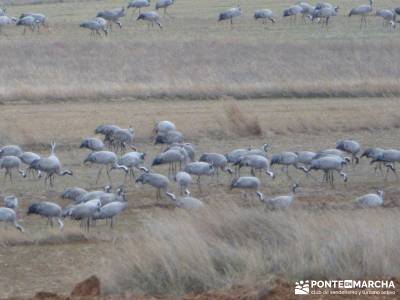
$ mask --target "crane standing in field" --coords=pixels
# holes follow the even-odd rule
[[[241,7],[239,6],[225,10],[219,14],[218,22],[224,21],[225,20],[229,20],[230,22],[231,29],[233,29],[233,19],[237,17],[241,16]]]
[[[4,27],[12,25],[17,23],[17,19],[15,18],[10,17],[3,15],[4,16],[0,16],[0,35],[3,34],[7,36],[7,35],[2,32],[2,30]]]
[[[263,202],[264,197],[260,190],[261,183],[259,179],[257,177],[249,176],[242,176],[244,177],[235,178],[232,182],[230,186],[230,189],[240,189],[244,190],[244,193],[246,200],[247,198],[248,191],[254,191],[259,199]]]
[[[61,220],[62,215],[62,211],[61,207],[57,204],[52,202],[48,202],[46,201],[44,202],[39,202],[31,204],[28,209],[27,213],[28,215],[33,214],[34,214],[47,218],[47,225],[49,225],[53,227],[53,219],[54,217],[57,221],[60,229],[63,229],[64,225],[62,221]]]
[[[155,10],[162,9],[164,10],[164,16],[170,16],[167,12],[168,7],[174,4],[175,0],[158,0],[156,3]]]
[[[269,9],[262,9],[255,11],[254,18],[256,20],[262,19],[262,24],[264,24],[265,25],[267,20],[272,21],[270,22],[274,23],[276,22],[273,16],[273,12]]]
[[[376,13],[375,15],[383,18],[383,27],[389,27],[390,30],[396,27],[396,14],[394,10],[388,9],[379,9]]]
[[[150,12],[146,12],[142,13],[138,16],[137,20],[143,20],[148,22],[148,29],[150,29],[150,24],[153,28],[155,23],[160,27],[158,28],[163,29],[163,27],[161,23],[160,22],[160,17],[157,12],[151,11]]]
[[[44,181],[46,188],[48,179],[51,187],[53,187],[53,183],[55,175],[62,176],[68,175],[73,177],[73,172],[69,170],[62,171],[62,165],[55,153],[56,144],[53,140],[51,143],[51,151],[50,155],[46,158],[42,158],[34,160],[31,164],[29,168],[46,173],[46,176]]]
[[[121,7],[123,8],[116,8],[109,10],[102,11],[97,14],[96,17],[99,17],[104,19],[108,21],[108,25],[107,25],[110,30],[112,29],[112,23],[118,24],[119,28],[122,28],[122,25],[120,19],[125,16],[125,7]]]
[[[91,32],[90,31],[90,36],[94,36],[96,34],[100,36],[101,36],[100,30],[103,31],[106,36],[107,36],[108,32],[107,27],[107,22],[105,19],[101,18],[95,18],[93,19],[87,20],[80,23],[80,27],[89,29]]]
[[[111,183],[111,178],[110,174],[111,170],[116,169],[121,169],[125,171],[125,173],[128,173],[128,169],[126,166],[120,165],[118,163],[118,159],[117,155],[113,152],[107,151],[98,151],[96,152],[91,152],[86,158],[83,163],[86,164],[88,163],[93,164],[97,164],[101,166],[98,172],[96,179],[96,184],[97,184],[101,174],[103,167],[106,167],[106,172],[110,185]]]
[[[7,225],[7,223],[12,223],[19,231],[24,232],[24,230],[22,226],[18,224],[17,219],[17,217],[15,211],[9,208],[5,207],[0,207],[0,222],[4,222],[5,224],[5,228]]]
[[[13,169],[17,169],[20,174],[24,177],[26,177],[26,175],[24,171],[20,169],[22,163],[20,159],[18,157],[14,156],[5,156],[0,159],[0,169],[5,169],[4,182],[6,181],[7,175],[9,175],[10,181],[12,184],[13,182],[13,177],[12,179]]]
[[[138,15],[142,14],[141,13],[141,8],[148,7],[150,6],[150,1],[148,0],[133,0],[128,4],[127,9],[132,8],[134,8],[131,15],[131,19],[132,19],[136,10],[138,10]]]
[[[45,15],[41,13],[33,13],[29,12],[31,13],[22,13],[20,17],[20,19],[24,18],[29,16],[34,18],[37,25],[36,27],[38,32],[39,32],[41,26],[44,26],[49,32],[50,30],[49,26],[48,24],[46,15]]]
[[[20,18],[16,24],[18,26],[24,26],[24,30],[23,33],[25,36],[26,32],[26,28],[29,27],[33,33],[36,27],[37,29],[39,25],[39,22],[32,16],[25,16],[27,17]]]
[[[353,15],[360,15],[361,17],[361,22],[360,26],[362,29],[363,25],[367,26],[366,16],[367,17],[372,12],[373,6],[373,0],[369,0],[370,5],[361,5],[357,7],[352,9],[349,14],[349,18],[350,17]]]

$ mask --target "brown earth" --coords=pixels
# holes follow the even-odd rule
[[[298,299],[302,296],[294,296],[293,285],[284,280],[276,279],[275,286],[271,289],[267,289],[261,285],[257,286],[236,286],[226,291],[212,291],[196,295],[187,295],[180,298],[183,300],[206,300],[210,299],[217,300],[269,300]],[[109,296],[104,297],[100,296],[101,283],[97,276],[92,276],[87,279],[77,284],[69,296],[58,295],[54,293],[44,292],[39,292],[32,298],[23,298],[26,300],[58,300],[89,299],[126,300],[171,300],[175,298],[151,296],[142,296],[130,294]],[[307,299],[313,300],[328,299],[354,299],[356,300],[369,299],[373,300],[378,299],[399,299],[400,285],[399,279],[393,278],[396,286],[396,296],[367,295],[308,295]],[[16,300],[18,298],[12,298]]]

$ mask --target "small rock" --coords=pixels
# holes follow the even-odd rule
[[[89,297],[87,296],[93,297],[100,296],[100,281],[98,277],[94,275],[87,279],[77,284],[71,293],[72,298],[73,297]]]

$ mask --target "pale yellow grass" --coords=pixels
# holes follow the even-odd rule
[[[173,100],[124,102],[122,98],[120,102],[114,102],[49,104],[36,106],[28,105],[2,105],[0,112],[0,143],[14,143],[36,147],[41,145],[46,146],[51,139],[56,139],[60,145],[77,147],[82,137],[94,135],[94,130],[98,125],[110,123],[125,127],[132,125],[135,129],[138,143],[148,143],[151,136],[151,132],[155,122],[165,119],[172,120],[183,132],[188,141],[196,142],[200,139],[211,139],[228,138],[224,142],[225,148],[229,148],[237,136],[235,129],[231,127],[223,101],[191,101]],[[326,133],[366,134],[379,130],[389,130],[398,128],[400,124],[400,105],[396,98],[385,99],[373,98],[362,98],[360,99],[294,99],[290,100],[276,99],[264,99],[234,102],[238,109],[249,118],[256,118],[263,133],[262,138],[279,139],[288,134],[305,134],[320,135],[319,140],[327,139]]]
[[[174,18],[163,20],[165,30],[147,30],[145,24],[129,20],[130,14],[123,20],[124,28],[114,30],[107,39],[89,39],[89,33],[78,26],[81,21],[93,16],[100,10],[127,5],[124,1],[107,0],[54,3],[38,5],[9,6],[10,15],[17,15],[25,11],[39,11],[48,14],[52,32],[44,31],[40,34],[22,36],[20,28],[6,28],[8,37],[1,37],[0,101],[32,101],[37,102],[61,100],[106,99],[125,97],[129,99],[168,98],[199,99],[215,99],[225,95],[241,98],[280,97],[322,97],[387,96],[400,94],[399,85],[399,61],[397,32],[391,33],[381,27],[381,19],[370,17],[368,29],[359,30],[359,18],[349,18],[345,16],[351,7],[363,1],[338,1],[341,15],[332,20],[332,27],[327,31],[314,24],[303,24],[299,19],[297,25],[292,25],[280,16],[283,9],[293,4],[293,1],[270,1],[252,0],[242,3],[243,17],[236,20],[235,30],[230,30],[228,24],[216,24],[218,12],[233,5],[232,1],[203,1],[193,0],[177,2],[170,10]],[[252,19],[254,11],[260,8],[272,8],[278,19],[277,23],[266,28]],[[379,1],[379,7],[392,7],[397,4],[394,0]]]
[[[400,262],[398,247],[400,240],[395,228],[399,225],[399,210],[303,210],[299,209],[279,212],[268,212],[258,208],[239,208],[231,201],[217,199],[218,203],[203,211],[191,214],[183,211],[149,217],[133,236],[128,236],[109,254],[112,258],[107,263],[102,273],[105,279],[105,292],[119,293],[129,291],[160,295],[168,294],[178,296],[192,292],[201,292],[211,289],[228,288],[235,284],[254,284],[260,281],[264,282],[265,288],[272,285],[267,281],[279,276],[290,280],[323,279],[343,279],[388,278],[399,275],[398,266]]]
[[[115,123],[124,127],[131,125],[137,130],[137,149],[147,152],[146,166],[150,167],[153,157],[163,149],[150,143],[151,130],[155,121],[164,119],[173,120],[189,141],[196,145],[197,156],[206,151],[223,153],[236,148],[271,143],[271,154],[284,150],[315,150],[333,147],[337,139],[347,137],[358,139],[364,147],[380,145],[385,148],[397,148],[399,102],[393,98],[364,98],[360,99],[329,99],[255,100],[239,101],[235,104],[244,115],[257,117],[263,136],[238,136],[231,127],[222,101],[156,101],[80,103],[29,105],[2,105],[0,113],[0,135],[3,143],[20,143],[25,150],[36,150],[42,155],[49,155],[49,139],[56,139],[60,146],[56,152],[66,168],[73,169],[75,176],[57,178],[55,190],[49,192],[45,190],[42,181],[17,177],[14,185],[1,183],[0,201],[5,194],[16,194],[20,199],[19,218],[26,231],[23,236],[12,227],[5,232],[0,226],[0,273],[0,293],[6,296],[28,296],[37,291],[44,290],[68,293],[75,283],[94,273],[109,281],[106,291],[124,291],[129,281],[137,292],[178,293],[188,291],[187,282],[178,283],[176,269],[169,256],[162,256],[160,277],[173,270],[165,286],[158,286],[152,270],[157,260],[151,251],[140,260],[139,252],[153,246],[168,250],[171,245],[156,240],[170,238],[178,247],[180,259],[186,262],[191,275],[195,282],[194,290],[253,281],[252,270],[260,281],[283,275],[290,279],[315,276],[330,276],[334,270],[341,276],[394,276],[391,266],[381,270],[373,259],[365,264],[366,259],[353,261],[354,274],[342,265],[351,261],[347,254],[354,256],[352,237],[361,245],[372,245],[357,251],[371,251],[374,258],[381,254],[381,250],[386,249],[389,260],[398,247],[391,248],[397,240],[386,226],[397,227],[399,183],[392,178],[385,182],[379,174],[375,174],[367,162],[362,160],[355,170],[348,168],[349,180],[346,185],[338,181],[335,189],[308,178],[300,171],[290,171],[302,186],[285,221],[285,212],[263,214],[263,205],[255,198],[244,202],[239,191],[230,191],[227,183],[232,179],[226,174],[221,179],[223,186],[216,185],[210,177],[201,180],[207,187],[201,194],[195,185],[191,189],[193,194],[216,211],[207,211],[194,219],[180,210],[172,210],[165,198],[157,204],[154,189],[137,185],[132,182],[126,184],[129,208],[116,222],[116,230],[110,231],[105,223],[101,222],[87,235],[78,223],[66,220],[65,233],[45,228],[46,219],[25,215],[27,207],[35,201],[54,201],[65,207],[70,202],[59,199],[59,193],[67,186],[80,186],[90,189],[99,189],[108,183],[104,176],[97,186],[94,182],[97,168],[84,166],[82,162],[88,152],[77,148],[81,138],[93,135],[94,128],[100,123]],[[278,272],[260,273],[257,264],[266,234],[254,227],[253,218],[272,231],[272,241],[286,233],[292,240],[286,243],[281,256],[274,248],[265,248],[268,260],[272,255],[272,262],[283,262],[296,253],[307,258],[312,253],[325,264],[317,249],[332,249],[330,259],[338,258],[338,268],[329,267],[324,274],[314,260],[308,269],[303,259],[291,269],[284,262]],[[376,210],[352,210],[351,201],[360,195],[377,190],[384,187],[386,195],[384,208]],[[261,189],[266,197],[288,193],[292,183],[281,172],[279,168],[273,168],[278,177],[273,181],[263,174]],[[232,267],[222,276],[208,263],[190,270],[193,264],[191,257],[210,257],[210,246],[219,245],[218,251],[226,250],[228,257],[213,257],[224,266]],[[203,245],[199,252],[188,250],[183,244],[188,234],[182,233],[182,240],[171,239],[181,228],[198,236],[199,240],[188,242]],[[131,269],[138,260],[142,261],[140,273],[149,266],[149,286],[138,284],[143,278],[131,277]],[[237,229],[238,237],[231,243],[231,236],[214,235],[224,223],[219,223],[227,213],[227,224]],[[132,264],[122,268],[114,248],[121,249],[125,246],[132,255]],[[260,237],[261,242],[246,239],[252,249],[234,244],[242,235]],[[113,187],[123,183],[122,174],[117,172],[113,176]],[[147,237],[142,245],[132,246],[138,235]],[[149,232],[158,231],[161,224],[170,229],[172,236],[164,230],[149,236]],[[295,246],[305,247],[304,253],[290,252]],[[154,167],[153,171],[167,174],[166,167]],[[308,241],[316,240],[307,247],[300,240],[297,235]],[[239,226],[234,225],[231,216],[237,214]],[[215,281],[211,282],[204,274],[210,271]],[[113,262],[118,270],[102,267]],[[384,246],[380,248],[372,241],[372,237]],[[177,194],[178,188],[172,183],[171,190]],[[366,224],[371,224],[367,232],[361,229]],[[121,279],[122,274],[127,274],[128,282]],[[241,229],[246,222],[251,222],[247,229]],[[270,268],[262,259],[259,265]],[[233,246],[230,252],[225,243]],[[122,250],[122,257],[130,255]],[[320,232],[315,228],[325,228]],[[331,245],[330,240],[338,242]]]

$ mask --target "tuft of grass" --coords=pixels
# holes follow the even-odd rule
[[[263,133],[257,117],[245,113],[240,107],[238,103],[234,98],[225,96],[223,100],[224,111],[230,126],[235,133],[240,136],[261,136]]]
[[[249,208],[238,207],[228,199],[225,203],[215,204],[195,214],[177,210],[171,213],[145,219],[143,226],[133,235],[128,235],[105,256],[111,258],[105,263],[102,275],[105,285],[104,290],[106,294],[130,291],[142,294],[179,296],[188,293],[197,293],[212,289],[228,288],[238,284],[251,284],[281,276],[291,280],[308,279],[383,278],[400,275],[397,267],[400,262],[397,249],[400,244],[400,238],[395,229],[398,224],[399,210],[376,209],[372,210],[319,210],[294,210],[269,212],[255,207]]]

